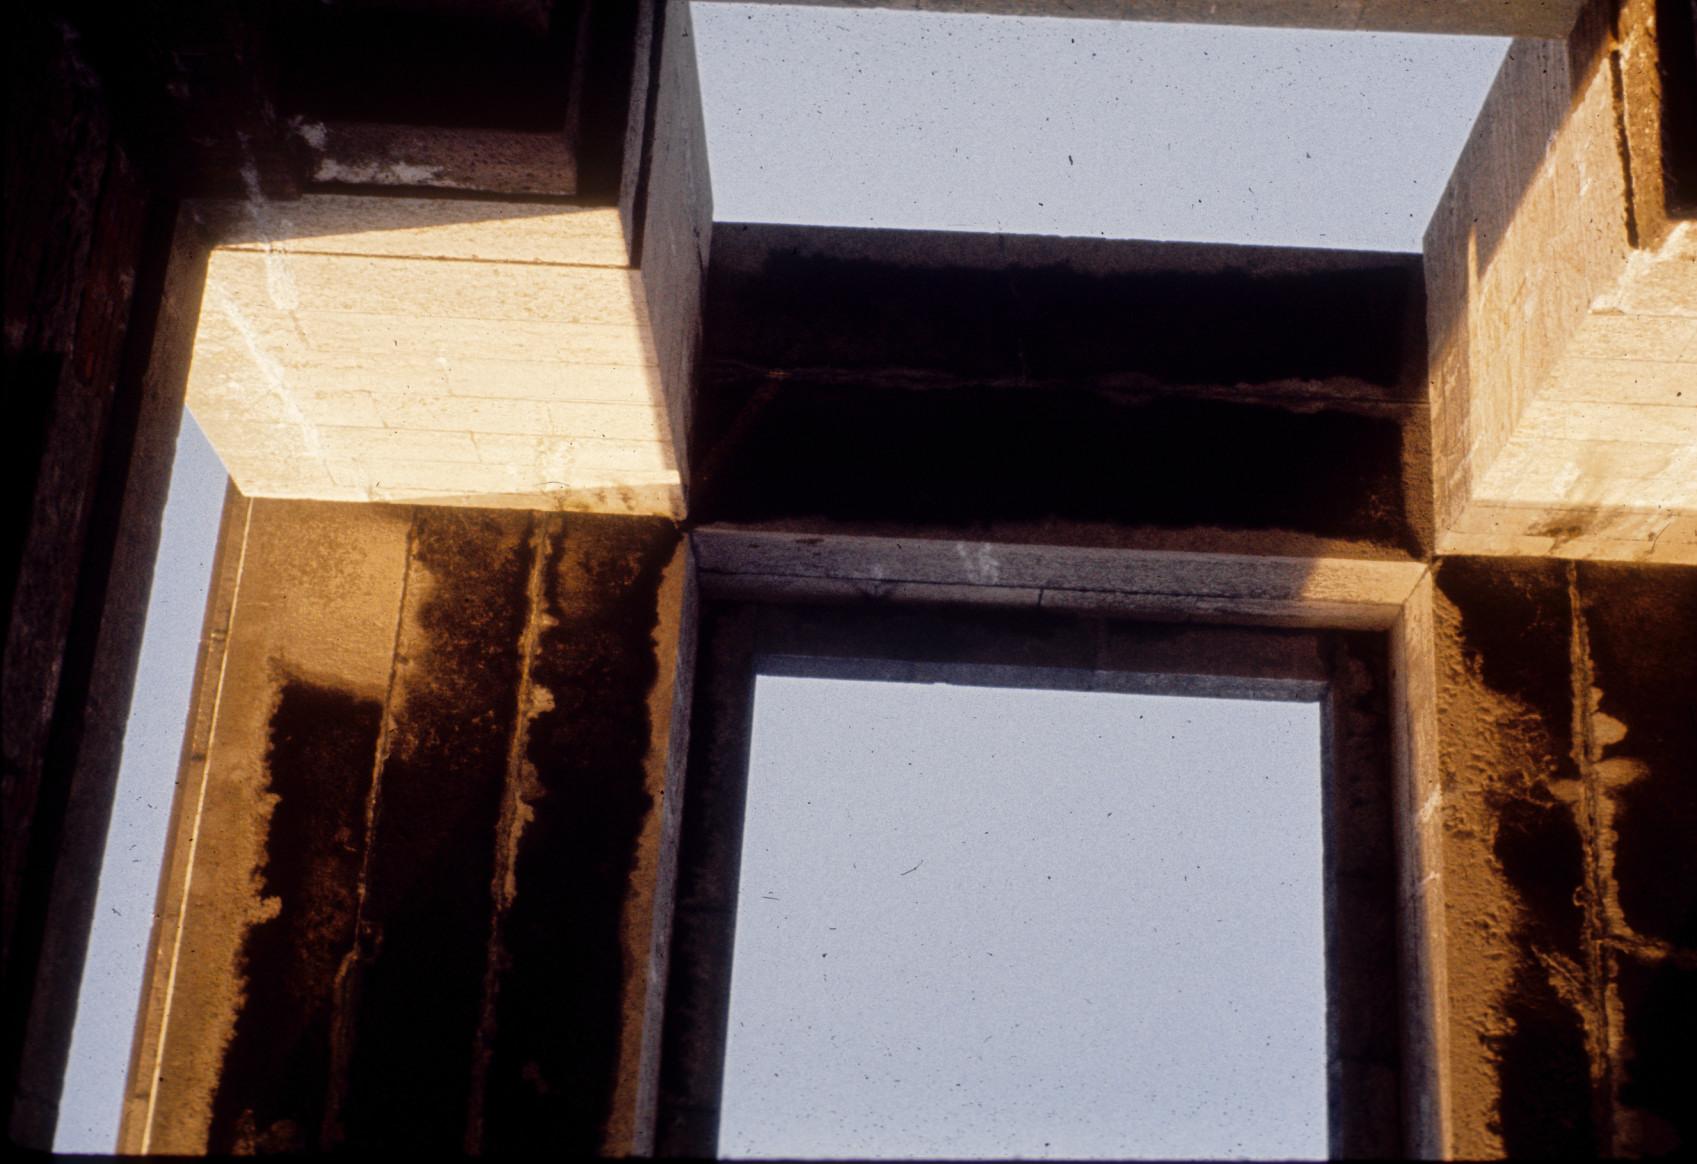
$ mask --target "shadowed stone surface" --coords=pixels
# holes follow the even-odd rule
[[[626,898],[637,866],[640,838],[655,804],[643,767],[653,739],[647,697],[658,677],[658,658],[650,648],[659,615],[657,600],[662,572],[671,561],[678,535],[670,523],[572,515],[555,524],[543,577],[542,624],[531,672],[534,715],[528,726],[523,775],[525,812],[512,875],[514,896],[501,922],[501,975],[494,1013],[495,1034],[484,1115],[486,1150],[549,1149],[591,1154],[601,1150],[618,1077],[625,983],[644,969],[628,962],[624,932]]]
[[[330,1095],[326,1071],[334,1037],[336,985],[354,945],[366,833],[366,814],[383,708],[377,701],[296,680],[285,683],[270,721],[270,745],[266,760],[269,792],[280,798],[272,822],[260,892],[279,901],[279,913],[249,930],[241,956],[247,983],[245,1003],[225,1058],[214,1101],[209,1143],[238,1153],[323,1149],[323,1127]]]

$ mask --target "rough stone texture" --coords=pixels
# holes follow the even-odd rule
[[[1691,1144],[1688,1106],[1671,1100],[1694,1076],[1693,1056],[1640,1017],[1653,1006],[1676,1030],[1691,1017],[1673,998],[1694,940],[1687,860],[1692,747],[1690,693],[1697,688],[1697,571],[1685,568],[1482,558],[1448,558],[1438,566],[1436,598],[1441,837],[1438,864],[1443,886],[1448,1040],[1444,1069],[1453,1111],[1448,1150],[1461,1155],[1613,1155],[1668,1151]],[[1643,631],[1652,622],[1670,630],[1650,643]]]
[[[1616,75],[1619,135],[1627,166],[1632,231],[1635,246],[1653,249],[1661,245],[1672,222],[1664,165],[1662,124],[1668,99],[1684,100],[1678,81],[1664,94],[1663,48],[1657,43],[1658,7],[1668,7],[1665,0],[1620,0],[1615,16],[1617,49],[1610,64]],[[1678,55],[1679,47],[1670,43],[1665,53],[1670,59]],[[1670,118],[1678,125],[1677,114]]]
[[[1251,621],[1264,625],[1389,629],[1397,622],[1428,572],[1424,564],[1409,561],[1210,553],[1158,548],[1130,549],[1022,545],[944,538],[819,536],[815,533],[713,526],[697,527],[690,537],[702,589],[720,597],[781,597],[787,601],[875,601],[898,605],[944,602],[1203,621]]]
[[[1661,1154],[1697,1145],[1697,1120],[1688,1097],[1697,1093],[1697,848],[1690,843],[1697,829],[1697,715],[1697,569],[1651,568],[1588,562],[1578,564],[1575,576],[1581,603],[1591,687],[1585,710],[1587,763],[1596,787],[1608,984],[1609,1085],[1615,1102],[1612,1153],[1623,1155]]]
[[[1442,838],[1450,1060],[1445,1064],[1452,1116],[1450,1152],[1464,1156],[1594,1154],[1597,1150],[1587,1040],[1598,982],[1582,948],[1585,882],[1580,838],[1581,784],[1573,756],[1570,686],[1571,620],[1565,567],[1557,562],[1450,559],[1437,572],[1436,611]]]
[[[1669,219],[1662,153],[1663,77],[1655,0],[1632,0],[1614,7],[1593,3],[1566,42],[1516,42],[1425,238],[1432,339],[1431,391],[1440,551],[1697,563],[1697,427],[1690,384],[1697,381],[1691,324],[1697,319],[1697,258],[1691,224]]]
[[[577,158],[563,131],[541,132],[487,129],[462,130],[350,121],[302,122],[294,128],[311,157],[311,178],[316,182],[367,186],[424,187],[522,195],[568,196],[577,193]]]
[[[1454,1132],[1447,1073],[1449,1058],[1448,956],[1444,915],[1443,827],[1436,810],[1442,802],[1442,772],[1439,764],[1433,586],[1430,572],[1425,572],[1403,604],[1389,633],[1389,671],[1392,761],[1396,786],[1392,807],[1397,842],[1402,1043],[1404,1152],[1423,1159],[1443,1156]]]
[[[649,1010],[647,953],[654,939],[661,800],[667,783],[680,589],[675,529],[657,519],[253,500],[232,494],[217,595],[210,641],[226,644],[216,666],[202,666],[193,747],[185,770],[123,1142],[129,1152],[264,1152],[400,1146],[501,1150],[572,1144],[586,1152],[629,1149],[637,1124],[637,1083]]]

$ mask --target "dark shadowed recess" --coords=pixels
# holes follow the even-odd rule
[[[1697,1105],[1690,1100],[1697,1094],[1697,969],[1672,959],[1643,959],[1623,953],[1617,959],[1617,983],[1625,1020],[1625,1032],[1628,1044],[1624,1078],[1619,1093],[1622,1102],[1659,1117],[1664,1126],[1645,1138],[1647,1149],[1671,1155],[1697,1142]]]
[[[535,776],[524,795],[533,813],[521,836],[515,867],[516,896],[500,923],[504,965],[498,985],[495,1032],[484,1113],[484,1148],[492,1152],[527,1151],[593,1156],[603,1146],[618,1069],[627,965],[622,927],[640,836],[653,805],[644,767],[653,736],[647,699],[658,674],[653,642],[661,579],[678,543],[676,527],[663,519],[570,515],[560,518],[545,567],[543,603],[547,619],[536,645],[530,683],[550,701],[530,724],[526,758]]]
[[[349,1019],[354,1037],[341,1125],[349,1147],[438,1149],[463,1142],[490,927],[496,827],[506,780],[509,742],[516,727],[522,639],[528,608],[532,515],[517,511],[420,509],[415,528],[408,604],[416,586],[425,594],[415,619],[422,642],[402,643],[409,657],[397,660],[397,673],[360,929],[360,971]]]
[[[1547,973],[1528,956],[1522,956],[1515,968],[1504,1006],[1509,1032],[1492,1040],[1499,1056],[1500,1101],[1497,1120],[1506,1156],[1513,1158],[1593,1158],[1597,1156],[1597,1127],[1593,1112],[1589,1057],[1582,1016],[1558,994]]]
[[[277,4],[266,26],[267,54],[275,66],[277,106],[287,115],[317,121],[559,133],[576,148],[579,196],[609,201],[618,190],[638,4],[627,0],[441,0],[428,4],[396,0],[357,0],[328,4],[313,0]]]
[[[1697,782],[1697,568],[1581,562],[1577,570],[1599,712],[1622,722],[1626,734],[1602,749],[1603,761],[1627,761],[1633,768],[1613,790],[1616,886],[1624,922],[1634,935],[1670,947],[1664,956],[1645,950],[1615,953],[1616,979],[1625,1020],[1624,1074],[1619,1093],[1621,1102],[1656,1117],[1661,1124],[1643,1137],[1645,1150],[1672,1152],[1697,1140],[1697,970]]]
[[[579,200],[609,204],[618,192],[637,0],[280,0],[265,5],[237,0],[205,0],[190,4],[113,4],[100,0],[57,0],[111,96],[114,121],[159,190],[186,195],[242,197],[252,176],[270,197],[294,198],[313,180],[316,157],[298,131],[302,122],[434,127],[472,133],[522,131],[556,135],[575,149]],[[422,155],[411,160],[428,165],[443,159]],[[508,194],[497,182],[484,196]]]
[[[311,119],[547,131],[563,129],[570,94],[579,5],[575,3],[439,3],[428,6],[394,0],[356,0],[352,3],[298,3],[281,5],[286,15],[276,21],[274,39],[285,108]]]
[[[1641,765],[1636,775],[1613,792],[1617,805],[1615,871],[1624,919],[1634,932],[1697,954],[1697,569],[1586,562],[1577,567],[1599,711],[1623,722],[1625,736],[1602,749],[1604,760],[1625,759]]]
[[[329,1100],[331,1049],[338,973],[354,947],[360,877],[366,842],[366,812],[382,718],[380,701],[292,679],[284,684],[270,719],[266,791],[276,798],[260,872],[260,893],[281,903],[278,913],[248,930],[239,959],[245,994],[219,1078],[207,1139],[211,1151],[234,1153],[305,1151],[328,1147],[322,1134]]]
[[[1665,188],[1669,214],[1678,217],[1697,217],[1697,0],[1658,0],[1656,15],[1661,84],[1663,96],[1662,143]]]
[[[706,359],[775,368],[938,369],[969,378],[1074,381],[1133,374],[1171,385],[1257,384],[1336,378],[1358,381],[1360,395],[1386,399],[1418,399],[1424,370],[1424,287],[1420,256],[1386,253],[921,231],[715,224],[704,320]]]
[[[823,384],[799,377],[753,393],[734,433],[714,456],[698,462],[694,514],[705,522],[807,517],[846,521],[934,524],[968,530],[996,522],[1070,522],[1163,527],[1213,526],[1243,530],[1290,530],[1418,554],[1419,540],[1405,513],[1401,462],[1403,429],[1396,419],[1338,411],[1300,413],[1275,405],[1086,390],[968,387],[916,390],[869,384]]]
[[[1404,493],[1404,447],[1424,369],[1423,293],[1417,256],[917,232],[825,230],[805,238],[793,227],[716,226],[705,320],[705,353],[691,446],[694,515],[703,520],[795,518],[972,526],[997,521],[1293,531],[1417,555],[1423,548]]]
[[[1347,1157],[1397,1156],[1400,1144],[1394,849],[1390,819],[1385,642],[1375,633],[1183,626],[1061,616],[1048,613],[889,605],[871,601],[797,606],[706,601],[702,609],[661,1069],[657,1148],[662,1155],[711,1156],[716,1149],[755,673],[764,658],[783,672],[921,678],[930,664],[983,666],[984,683],[1084,689],[1099,679],[1112,688],[1132,674],[1213,683],[1303,684],[1305,693],[1266,698],[1323,698],[1327,738],[1324,763],[1325,875],[1332,1151]]]

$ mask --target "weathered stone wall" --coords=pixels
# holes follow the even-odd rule
[[[21,444],[8,459],[7,526],[25,537],[7,541],[4,693],[5,811],[5,930],[8,952],[15,915],[17,882],[28,845],[27,831],[55,702],[83,546],[100,468],[98,449],[113,405],[146,220],[147,195],[121,146],[113,141],[103,90],[80,57],[68,28],[28,27],[30,44],[14,45],[13,104],[26,94],[47,104],[40,117],[9,119],[6,177],[5,366],[14,436]]]
[[[1697,872],[1689,839],[1697,833],[1697,793],[1691,765],[1697,742],[1697,569],[1535,559],[1449,558],[1437,565],[1434,601],[1436,702],[1440,782],[1433,872],[1442,881],[1444,1060],[1440,1065],[1451,1103],[1449,1151],[1465,1157],[1661,1153],[1697,1142],[1689,1098],[1697,1092],[1697,1031],[1691,1001],[1697,993]]]
[[[207,640],[215,656],[203,669],[192,743],[183,779],[122,1143],[125,1151],[230,1152],[352,1148],[629,1150],[633,1134],[656,903],[654,891],[683,577],[676,529],[665,520],[234,499],[226,519],[224,567]]]

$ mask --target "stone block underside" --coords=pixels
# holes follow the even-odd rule
[[[1474,482],[1469,502],[1439,543],[1445,553],[1506,553],[1697,562],[1697,222],[1677,225],[1658,250],[1634,252],[1616,287],[1597,298],[1566,344],[1559,360],[1530,397],[1507,440]]]
[[[187,392],[188,405],[243,493],[254,497],[401,502],[678,516],[682,509],[680,484],[638,272],[629,268],[618,213],[610,208],[318,195],[287,203],[200,202],[191,209],[210,242],[205,289]]]

